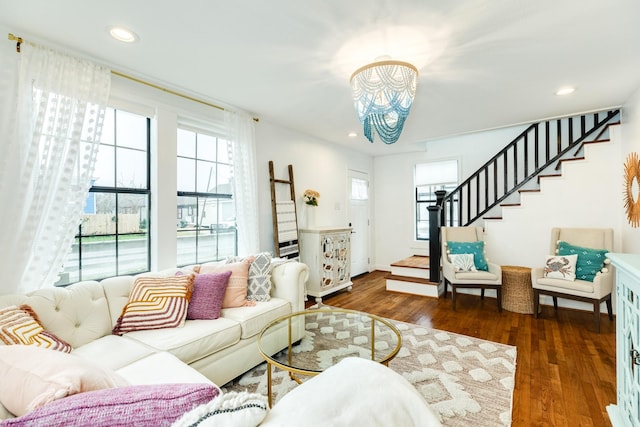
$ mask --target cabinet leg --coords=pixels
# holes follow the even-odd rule
[[[315,300],[319,307],[322,303],[322,298],[320,297],[316,297]]]
[[[351,292],[353,288],[354,287],[350,286],[346,288],[348,289],[347,290],[350,292]]]

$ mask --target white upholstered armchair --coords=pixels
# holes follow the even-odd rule
[[[532,268],[532,284],[534,291],[534,312],[538,318],[539,312],[539,298],[540,294],[552,296],[555,310],[557,310],[557,298],[563,298],[585,302],[593,304],[593,311],[596,332],[600,332],[600,306],[602,302],[606,302],[609,319],[613,320],[611,295],[613,287],[613,273],[609,264],[594,266],[587,278],[577,270],[577,277],[573,280],[549,273],[559,270],[557,266],[547,262],[544,268]],[[584,256],[588,257],[595,253],[600,255],[604,253],[613,251],[613,230],[600,228],[553,228],[551,232],[551,239],[549,256],[571,253],[566,248],[578,247],[587,249]],[[580,262],[581,251],[578,249],[571,252],[577,252],[576,270],[581,269]],[[564,242],[564,249],[557,253],[560,241]],[[541,263],[545,260],[541,256]],[[565,264],[564,260],[559,264]]]
[[[497,294],[498,311],[502,311],[501,296],[502,273],[500,266],[486,261],[484,257],[484,243],[482,227],[441,227],[442,262],[442,269],[444,280],[444,295],[446,299],[448,283],[452,287],[452,309],[456,310],[456,294],[458,288],[481,288],[481,298],[484,298],[485,289],[495,289]],[[465,259],[452,261],[451,255],[464,255],[465,247],[469,248],[469,252],[478,248],[482,248],[480,254],[476,252],[474,257],[475,263],[465,264]],[[478,266],[478,255],[482,255],[480,262]]]

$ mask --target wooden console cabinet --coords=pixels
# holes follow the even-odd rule
[[[617,404],[607,406],[607,411],[613,427],[635,427],[640,426],[640,271],[640,254],[622,254],[608,253],[608,257],[616,268],[616,285],[615,294],[617,307],[616,322],[616,364]]]
[[[314,227],[299,229],[300,260],[309,267],[309,279],[307,283],[307,294],[316,297],[316,302],[320,304],[323,296],[345,288],[352,290],[352,282],[350,276],[350,242],[351,228]]]

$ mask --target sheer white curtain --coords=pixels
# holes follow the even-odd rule
[[[3,279],[0,283],[0,293],[26,292],[55,284],[65,257],[70,249],[80,221],[96,157],[110,85],[110,70],[87,61],[70,57],[43,47],[27,44],[22,44],[22,53],[16,53],[13,43],[0,43],[0,62],[2,70],[0,77],[0,199],[0,269],[3,273]]]
[[[234,180],[234,195],[236,207],[236,220],[238,228],[238,255],[246,255],[253,254],[259,251],[259,224],[257,182],[257,170],[254,121],[252,117],[244,113],[229,111],[225,111],[225,123],[230,139],[233,143]]]

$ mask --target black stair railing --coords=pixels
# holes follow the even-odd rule
[[[609,125],[619,122],[619,110],[609,110],[578,116],[549,120],[532,124],[450,193],[445,196],[442,202],[440,216],[440,224],[450,226],[458,225],[463,226],[470,225],[524,186],[543,171],[562,159],[576,157],[585,143],[598,140]],[[576,147],[574,153],[569,152]]]

